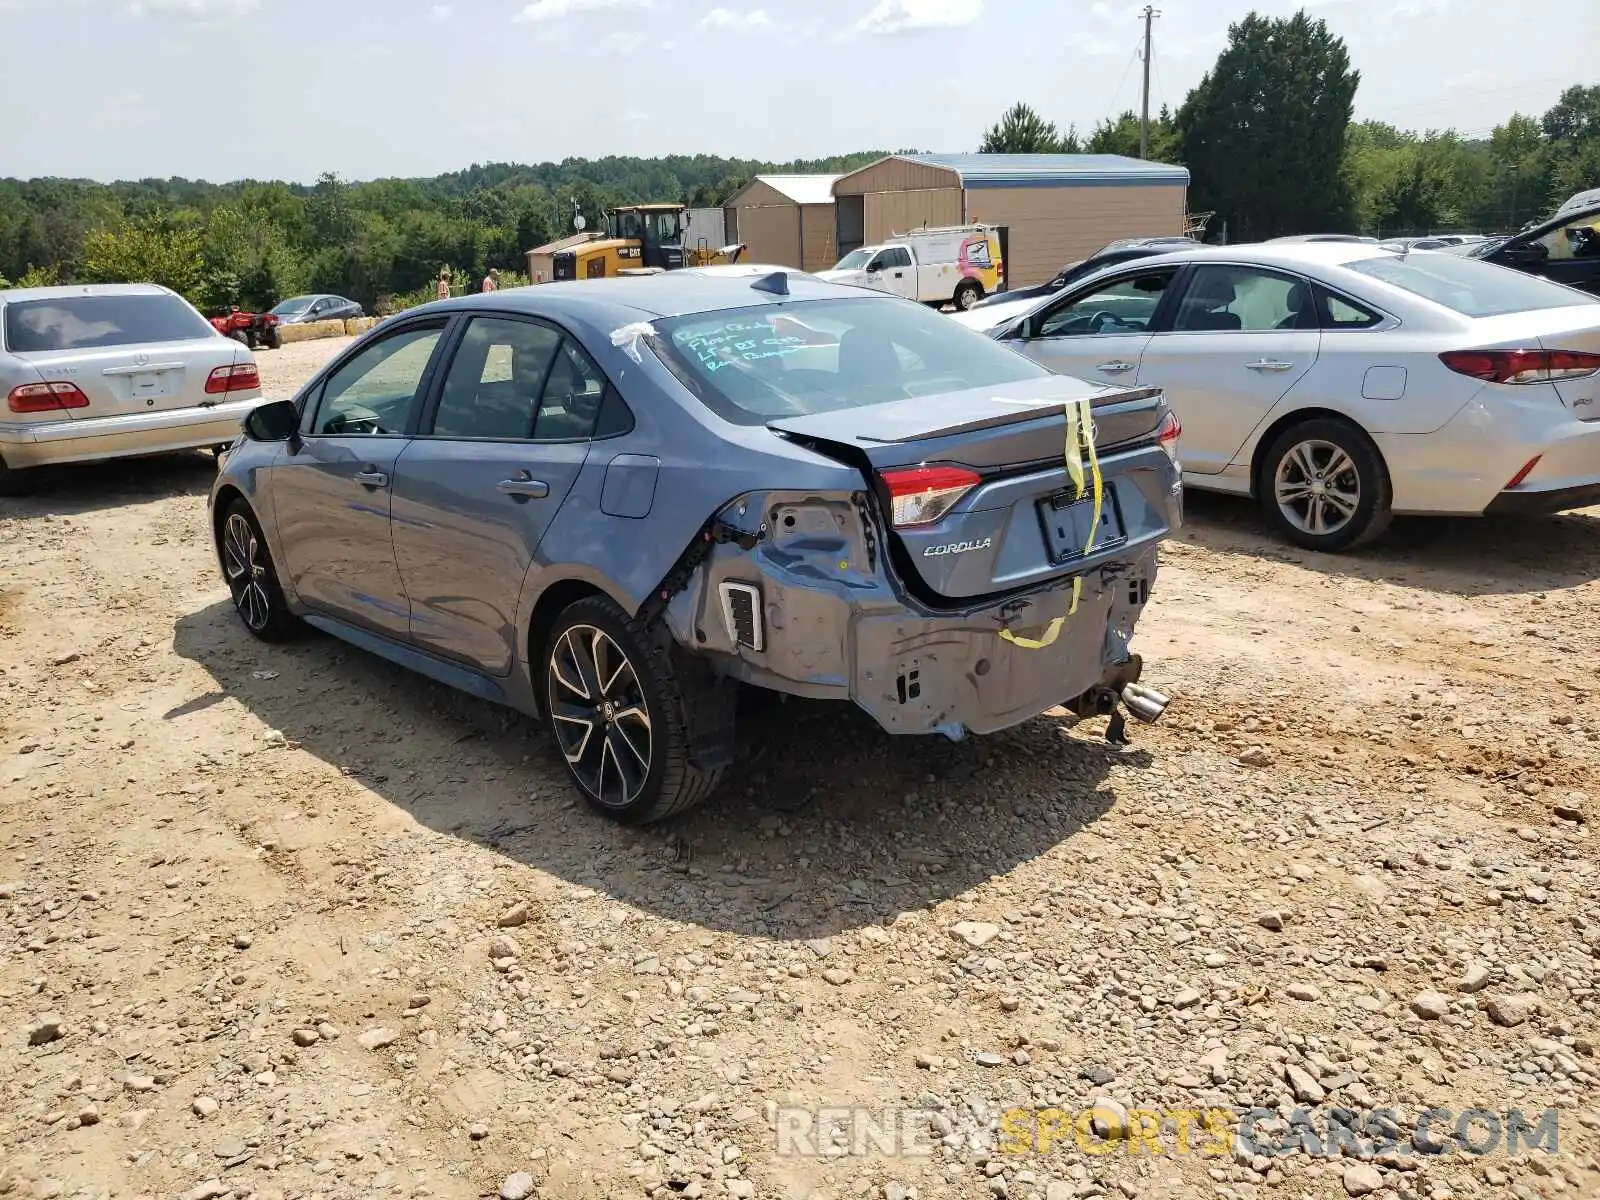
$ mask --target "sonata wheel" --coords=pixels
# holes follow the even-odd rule
[[[593,800],[606,809],[626,810],[635,805],[649,782],[654,750],[654,733],[650,708],[638,672],[629,657],[609,634],[593,625],[569,625],[552,643],[547,670],[549,709],[554,734],[574,777]]]
[[[1320,440],[1306,440],[1295,445],[1279,460],[1274,479],[1274,494],[1283,519],[1301,532],[1320,537],[1338,534],[1355,518],[1361,502],[1361,482],[1359,470],[1351,456],[1337,444]]]
[[[224,531],[223,544],[224,569],[236,609],[251,632],[260,634],[267,630],[275,615],[268,587],[269,569],[264,559],[260,542],[248,518],[240,511],[228,515]]]

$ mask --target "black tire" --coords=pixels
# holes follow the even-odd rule
[[[247,333],[242,330],[235,330],[228,334],[231,339],[249,346],[249,339]]]
[[[575,603],[561,613],[536,661],[541,676],[535,679],[557,751],[575,785],[599,813],[625,824],[647,824],[683,813],[710,795],[720,779],[721,770],[702,770],[690,764],[688,707],[669,643],[655,636],[606,597],[593,596]]]
[[[1269,521],[1292,542],[1309,549],[1332,553],[1360,547],[1385,533],[1392,520],[1392,486],[1380,453],[1367,435],[1350,422],[1333,418],[1314,418],[1285,429],[1266,450],[1257,481],[1257,498]]]
[[[35,478],[33,471],[10,467],[0,458],[0,497],[18,497],[30,494],[34,490]]]
[[[969,279],[964,281],[956,288],[952,301],[957,312],[970,310],[979,301],[983,299],[984,293],[982,286],[977,281]]]
[[[276,350],[280,348],[281,344],[281,338],[278,330],[274,327],[268,329],[262,336],[263,343],[267,349]]]
[[[228,507],[218,531],[218,552],[236,611],[245,627],[254,636],[266,642],[281,642],[295,635],[301,629],[301,622],[289,610],[272,562],[268,546],[254,513],[243,499],[235,499]]]

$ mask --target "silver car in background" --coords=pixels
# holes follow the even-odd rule
[[[949,318],[984,330],[1056,372],[1099,382],[1160,387],[1181,422],[1184,482],[1189,487],[1254,496],[1283,535],[1305,547],[1335,552],[1377,537],[1395,514],[1549,513],[1600,503],[1600,300],[1581,291],[1503,267],[1441,252],[1394,253],[1372,244],[1301,241],[1197,248],[1110,268],[1030,307],[975,310]]]
[[[180,295],[156,285],[123,284],[0,290],[0,443],[0,495],[23,494],[33,484],[32,467],[228,445],[239,435],[243,417],[261,403],[259,374],[249,349],[222,335]]]

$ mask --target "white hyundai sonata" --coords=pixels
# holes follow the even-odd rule
[[[1111,383],[1160,386],[1183,425],[1181,452],[1187,486],[1253,496],[1287,537],[1309,548],[1337,552],[1379,536],[1394,514],[1550,513],[1600,503],[1600,298],[1537,277],[1467,258],[1427,251],[1396,253],[1363,243],[1279,243],[1195,248],[1110,268],[1042,301],[980,308],[951,318],[1006,342],[1056,372]]]

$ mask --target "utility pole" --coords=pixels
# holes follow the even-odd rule
[[[1140,159],[1148,159],[1150,78],[1151,64],[1152,26],[1153,18],[1161,14],[1150,5],[1146,5],[1142,14],[1144,18],[1143,65],[1143,80],[1140,137]]]

